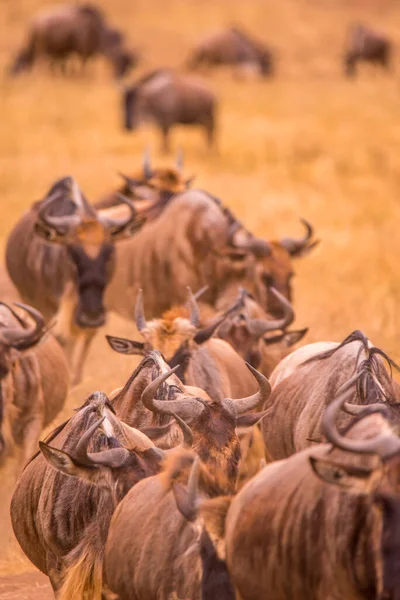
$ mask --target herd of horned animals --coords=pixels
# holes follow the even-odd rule
[[[232,68],[239,78],[254,76],[264,79],[269,78],[276,74],[276,53],[271,47],[248,32],[241,26],[232,26],[208,34],[193,47],[180,70],[163,67],[145,72],[131,84],[125,86],[122,92],[122,124],[124,129],[134,131],[144,122],[153,122],[161,132],[163,152],[168,152],[170,148],[170,130],[174,125],[196,126],[204,130],[208,147],[213,147],[216,142],[218,99],[216,93],[197,75],[222,66]],[[82,72],[93,58],[103,56],[111,68],[115,78],[120,80],[128,75],[141,61],[140,53],[128,46],[123,33],[109,24],[104,12],[95,4],[83,3],[51,8],[39,13],[31,20],[25,41],[9,67],[8,71],[13,77],[29,71],[38,63],[48,63],[53,71],[66,74],[80,65]],[[360,23],[355,23],[349,29],[342,57],[343,71],[348,78],[357,75],[360,63],[369,63],[389,72],[392,63],[393,43],[388,37]]]
[[[311,224],[303,220],[303,237],[268,240],[254,236],[223,202],[208,192],[192,188],[192,178],[185,176],[181,154],[173,167],[154,168],[147,152],[140,168],[132,175],[123,175],[120,188],[107,192],[92,205],[72,177],[61,178],[19,220],[7,239],[6,267],[22,301],[0,306],[0,457],[5,465],[13,452],[19,452],[18,478],[11,502],[11,518],[15,536],[28,559],[48,577],[57,600],[163,600],[178,599],[307,600],[372,599],[399,600],[400,517],[399,461],[400,389],[392,377],[393,361],[358,330],[339,343],[321,341],[294,349],[308,331],[294,328],[292,277],[296,260],[310,253],[317,244]],[[112,310],[135,322],[138,334],[135,340],[107,335],[110,351],[132,356],[132,375],[116,389],[91,393],[63,424],[56,419],[66,399],[71,374],[73,384],[81,381],[90,344]],[[43,429],[55,419],[56,426],[43,442],[39,440]]]

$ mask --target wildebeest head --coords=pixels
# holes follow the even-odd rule
[[[366,502],[377,509],[377,514],[381,515],[381,523],[378,529],[381,537],[380,552],[381,569],[382,577],[378,578],[377,597],[390,600],[398,600],[400,596],[399,562],[400,552],[400,439],[387,419],[386,407],[382,402],[365,406],[348,404],[348,400],[353,396],[352,384],[360,377],[359,373],[342,387],[334,401],[330,404],[323,415],[322,426],[323,432],[328,442],[332,443],[334,449],[339,449],[345,452],[343,461],[317,457],[310,457],[312,467],[317,476],[326,482],[340,486],[350,493],[363,496]],[[358,423],[366,427],[365,439],[353,439],[350,434],[352,428],[345,434],[339,431],[336,424],[337,415],[341,409],[358,416]],[[360,467],[352,461],[346,461],[346,456],[368,455],[378,457],[378,462],[371,460],[370,467]]]
[[[197,452],[200,458],[209,465],[215,465],[222,474],[216,485],[224,490],[231,490],[235,488],[240,452],[240,444],[235,428],[252,426],[265,416],[266,412],[244,414],[263,405],[269,397],[271,390],[268,380],[251,366],[247,365],[259,384],[259,390],[254,394],[248,397],[234,400],[229,398],[218,401],[196,397],[182,396],[168,402],[157,400],[157,391],[168,378],[176,371],[178,367],[160,375],[147,386],[142,395],[142,402],[145,407],[153,412],[161,414],[175,414],[188,424],[193,433],[193,447]]]
[[[135,208],[129,199],[121,197],[121,201],[130,207],[130,217],[115,219],[103,216],[90,205],[80,190],[77,184],[70,176],[57,182],[50,191],[47,198],[36,206],[35,232],[48,242],[65,245],[72,272],[72,277],[76,285],[77,299],[74,317],[77,326],[95,328],[105,324],[105,310],[103,302],[104,290],[112,275],[114,266],[114,242],[132,236],[142,222],[137,222]]]
[[[90,482],[111,492],[114,496],[114,501],[118,502],[124,497],[131,487],[143,478],[158,472],[165,457],[164,451],[156,447],[146,434],[125,424],[116,415],[112,405],[105,394],[98,392],[91,395],[81,408],[81,421],[69,442],[62,450],[55,448],[44,442],[40,442],[40,450],[51,466],[65,474]],[[177,417],[178,426],[182,424],[184,436],[184,446],[191,447],[192,441],[190,429]]]

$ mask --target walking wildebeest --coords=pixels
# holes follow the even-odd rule
[[[145,75],[124,91],[123,96],[123,109],[124,127],[128,130],[135,130],[142,121],[150,121],[156,123],[161,130],[163,140],[161,149],[165,152],[169,152],[169,133],[172,126],[178,124],[190,126],[195,125],[203,127],[206,132],[208,144],[211,148],[214,142],[216,122],[216,96],[200,81],[192,76],[182,75],[168,69],[159,69]]]
[[[115,258],[115,242],[133,234],[138,225],[135,208],[129,199],[122,199],[130,207],[127,218],[113,219],[104,217],[91,206],[73,179],[68,177],[55,182],[44,200],[35,204],[20,220],[9,235],[6,250],[6,262],[9,275],[24,300],[39,309],[47,320],[57,314],[57,337],[67,345],[67,354],[71,365],[74,382],[79,382],[90,344],[96,332],[105,323],[106,313],[103,303],[104,291],[113,273]]]
[[[380,404],[370,406],[344,434],[335,423],[339,410],[353,408],[346,402],[353,397],[353,389],[342,391],[326,410],[323,420],[323,430],[328,443],[307,449],[288,458],[268,465],[247,484],[232,501],[225,520],[229,499],[223,498],[219,506],[216,499],[209,518],[218,526],[219,537],[226,537],[226,560],[229,572],[238,593],[243,600],[328,600],[338,599],[355,600],[398,599],[400,592],[399,565],[400,549],[400,470],[400,441],[397,433],[382,414],[369,414],[386,410]]]
[[[355,371],[362,376],[354,402],[366,405],[379,401],[383,391],[384,404],[389,412],[391,420],[396,426],[400,426],[400,389],[398,384],[391,379],[391,375],[385,368],[384,359],[393,364],[380,349],[374,348],[362,333],[355,331],[340,344],[329,342],[311,344],[297,350],[288,356],[280,363],[271,376],[272,393],[268,402],[269,414],[261,425],[268,456],[275,460],[285,458],[312,445],[317,441],[323,441],[321,427],[322,418],[327,405],[334,399],[340,387]],[[342,429],[348,424],[349,417],[342,413],[339,419],[339,424]]]
[[[166,485],[165,474],[149,478],[147,486],[143,482],[130,491],[118,507],[112,520],[107,541],[105,559],[105,575],[108,587],[122,600],[168,600],[174,592],[179,598],[200,599],[201,579],[196,532],[183,518],[177,508],[172,490]],[[252,369],[260,385],[259,391],[251,397],[239,400],[225,399],[219,402],[213,401],[209,402],[199,398],[184,402],[163,402],[156,399],[157,390],[169,375],[165,373],[148,385],[143,394],[143,403],[153,410],[164,412],[173,411],[188,423],[193,433],[193,446],[206,469],[201,473],[206,477],[209,494],[215,496],[224,493],[231,493],[235,490],[240,456],[239,440],[234,428],[254,425],[265,413],[243,414],[259,405],[262,398],[266,399],[270,391],[268,381]],[[159,544],[161,530],[165,543]]]
[[[242,71],[254,71],[263,77],[267,77],[273,75],[273,59],[272,52],[262,43],[253,39],[246,33],[242,30],[236,27],[216,32],[208,36],[195,46],[187,63],[188,69],[196,69],[203,66],[210,67],[222,65],[235,65]]]
[[[41,446],[42,455],[39,451],[27,465],[18,482],[11,501],[11,518],[15,535],[23,550],[31,562],[49,577],[58,600],[100,600],[102,589],[102,567],[104,546],[111,517],[116,505],[132,486],[141,479],[158,472],[165,454],[143,433],[130,427],[119,419],[105,394],[97,392],[90,396],[71,418],[53,431]],[[184,439],[191,444],[192,438],[188,439],[188,428],[184,425]]]
[[[114,206],[121,205],[120,194],[129,198],[136,200],[142,200],[149,203],[152,213],[157,210],[157,214],[162,211],[166,204],[174,195],[186,191],[190,186],[194,177],[185,177],[183,174],[183,157],[182,152],[178,153],[175,167],[160,167],[152,168],[149,153],[145,152],[142,169],[134,176],[128,176],[118,173],[125,182],[118,190],[111,192],[106,195],[99,201],[94,204],[96,209],[101,209],[110,208]]]
[[[54,67],[57,63],[63,70],[66,66],[66,62],[71,56],[76,55],[81,59],[84,66],[91,57],[101,54],[107,57],[113,68],[116,77],[122,77],[137,61],[137,56],[124,48],[121,33],[107,26],[104,16],[99,8],[91,4],[82,4],[80,5],[67,5],[50,9],[36,16],[31,23],[27,42],[25,46],[18,54],[10,70],[11,74],[16,75],[31,68],[41,58],[48,58]]]
[[[62,408],[67,395],[69,374],[65,357],[63,351],[51,334],[47,334],[43,317],[37,310],[23,304],[15,303],[35,322],[33,327],[10,307],[1,301],[0,306],[0,465],[18,447],[21,451],[17,467],[21,469],[36,450],[39,437],[42,431],[57,415]]]
[[[318,242],[313,241],[313,230],[306,221],[306,235],[301,239],[285,238],[279,241],[268,242],[251,234],[218,199],[201,190],[189,190],[172,198],[158,217],[145,225],[123,248],[117,248],[116,272],[106,292],[106,305],[128,319],[132,319],[132,311],[139,288],[143,288],[146,313],[151,318],[160,316],[172,306],[185,304],[188,285],[193,291],[209,285],[201,300],[222,311],[228,309],[236,299],[240,287],[247,289],[266,312],[278,318],[282,315],[282,304],[269,291],[272,286],[290,301],[292,294],[293,259],[308,254]]]
[[[389,70],[392,51],[392,43],[388,38],[368,28],[361,24],[352,25],[348,38],[344,58],[344,66],[346,75],[350,77],[356,75],[356,69],[359,62],[367,62],[375,64]]]

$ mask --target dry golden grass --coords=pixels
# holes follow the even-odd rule
[[[226,24],[240,23],[273,45],[279,57],[277,78],[270,82],[239,82],[226,72],[206,77],[220,98],[219,154],[207,154],[200,132],[179,130],[173,136],[174,147],[184,146],[188,173],[196,173],[198,185],[221,197],[253,231],[268,238],[300,233],[298,219],[301,215],[313,223],[322,242],[317,251],[296,264],[295,304],[299,325],[311,327],[307,341],[325,339],[340,340],[357,327],[365,331],[372,340],[400,363],[400,350],[397,345],[399,318],[396,311],[400,298],[399,266],[400,244],[397,229],[400,218],[399,190],[400,184],[400,91],[396,64],[392,77],[365,68],[357,82],[343,79],[339,60],[348,22],[359,18],[400,40],[400,5],[394,1],[277,0],[100,0],[113,23],[123,28],[144,54],[143,70],[162,65],[180,67],[190,47],[201,35]],[[2,212],[0,238],[3,247],[8,231],[24,209],[41,196],[56,178],[72,173],[93,201],[117,183],[116,170],[131,172],[137,165],[144,147],[149,143],[155,160],[160,161],[158,134],[147,128],[133,135],[121,130],[120,92],[104,65],[96,64],[87,77],[64,78],[51,76],[44,68],[14,80],[4,78],[1,83],[0,189]],[[112,354],[100,335],[95,353],[90,356],[86,381],[72,394],[64,415],[89,392],[99,388],[108,391],[121,383],[130,371],[134,361]],[[0,71],[4,69],[23,40],[29,18],[41,7],[54,4],[38,0],[1,1]],[[106,329],[111,332],[127,335],[135,329],[113,316]],[[13,561],[6,568],[19,568]]]

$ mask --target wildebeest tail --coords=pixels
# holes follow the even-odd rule
[[[103,560],[104,546],[100,543],[96,548],[96,544],[87,544],[84,538],[75,549],[71,551],[66,560],[67,565],[62,586],[57,595],[57,600],[101,600],[102,596],[103,578]]]

